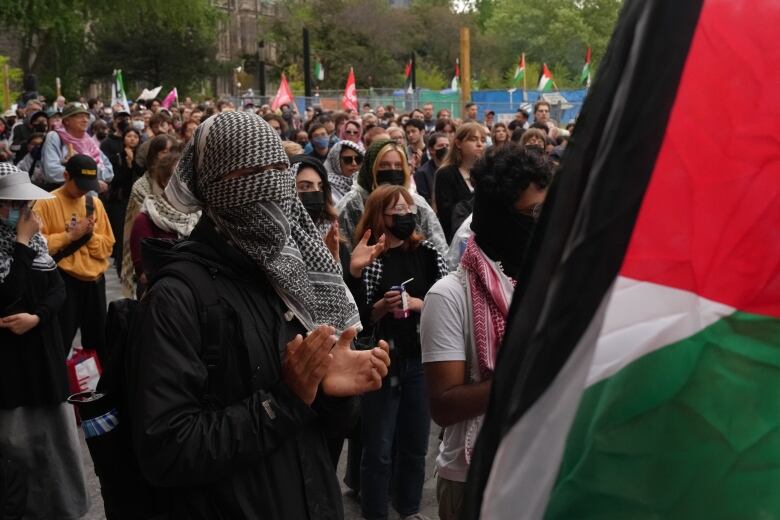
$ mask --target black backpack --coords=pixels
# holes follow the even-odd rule
[[[104,370],[95,392],[83,392],[72,396],[67,400],[76,406],[79,412],[88,448],[99,480],[107,520],[165,519],[165,496],[143,477],[137,462],[131,436],[131,428],[123,416],[128,409],[126,383],[127,379],[126,366],[132,343],[132,333],[140,317],[143,303],[133,299],[121,299],[110,303],[106,322],[107,348]],[[230,319],[226,306],[221,303],[216,278],[218,272],[192,260],[178,260],[160,269],[148,286],[165,277],[175,277],[186,284],[196,299],[203,342],[201,356],[208,369],[210,386],[221,358],[222,338],[226,322]],[[208,400],[209,388],[204,399]]]

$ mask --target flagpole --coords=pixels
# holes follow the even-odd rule
[[[527,73],[527,67],[526,65],[526,70],[524,70],[523,79],[523,102],[527,102],[528,101],[527,96],[527,79],[526,81]],[[525,65],[525,61],[524,52],[522,55],[522,60],[524,65]]]

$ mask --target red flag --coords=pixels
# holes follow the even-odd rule
[[[356,83],[353,69],[351,67],[350,69],[344,94],[342,101],[342,105],[345,110],[358,110],[358,103],[356,91]]]
[[[271,106],[272,110],[276,110],[284,104],[289,104],[293,103],[294,98],[285,75],[282,74],[280,82],[279,88],[273,101]]]

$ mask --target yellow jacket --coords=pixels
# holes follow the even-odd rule
[[[76,252],[60,261],[57,266],[71,276],[84,281],[92,281],[98,279],[109,267],[109,260],[115,240],[107,215],[100,199],[93,196],[95,224],[92,238]],[[53,191],[54,199],[39,200],[33,209],[40,217],[42,221],[41,233],[46,237],[50,253],[54,254],[70,243],[67,228],[74,214],[77,220],[86,217],[86,196],[75,199],[70,198],[62,187]]]

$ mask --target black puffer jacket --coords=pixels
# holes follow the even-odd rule
[[[142,472],[154,485],[165,487],[164,494],[170,501],[170,517],[178,519],[327,519],[343,517],[340,489],[328,455],[325,439],[349,428],[355,419],[356,399],[332,398],[320,394],[309,408],[280,381],[281,354],[287,342],[301,331],[297,322],[285,322],[281,301],[255,266],[218,234],[209,218],[203,217],[187,242],[165,248],[162,241],[146,243],[145,264],[157,269],[169,262],[187,257],[203,264],[215,275],[217,291],[235,316],[226,326],[227,336],[220,363],[209,386],[207,368],[200,357],[201,339],[196,300],[185,284],[178,279],[161,278],[145,296],[128,371],[134,444]]]

